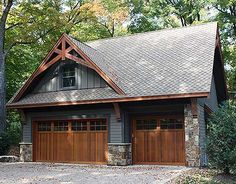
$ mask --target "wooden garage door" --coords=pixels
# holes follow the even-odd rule
[[[95,119],[91,120],[83,120],[61,121],[48,121],[34,122],[33,149],[33,161],[54,162],[64,162],[87,163],[107,163],[107,148],[108,137],[107,128],[107,121],[104,119]]]
[[[144,117],[142,118],[137,118],[133,120],[133,137],[132,142],[133,148],[133,160],[135,164],[160,164],[181,165],[185,165],[184,131],[184,127],[183,118],[179,117]]]

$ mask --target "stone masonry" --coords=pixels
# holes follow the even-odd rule
[[[23,162],[31,162],[32,160],[32,143],[20,143],[20,161]]]
[[[200,165],[200,155],[199,136],[199,125],[198,118],[193,116],[192,114],[191,107],[190,105],[186,105],[184,109],[184,115],[185,121],[184,119],[185,125],[185,150],[187,166],[194,167],[199,167]]]
[[[129,143],[108,143],[108,165],[117,166],[123,166],[130,165],[132,163],[132,159],[131,144]]]

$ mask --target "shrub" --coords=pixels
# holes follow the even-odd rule
[[[209,162],[210,166],[223,171],[227,174],[231,172],[235,174],[236,172],[236,109],[235,105],[232,104],[232,102],[227,102],[221,106],[220,107],[215,113],[213,113],[209,119],[208,125],[208,129],[209,131],[207,137],[207,150],[209,158]]]
[[[10,146],[10,140],[9,135],[5,132],[4,132],[0,134],[0,155],[6,155]]]
[[[21,126],[19,114],[15,111],[9,111],[7,115],[7,127],[5,131],[6,132],[1,133],[0,136],[0,155],[4,155],[7,154],[10,147],[11,146],[15,146],[19,144],[21,137]]]

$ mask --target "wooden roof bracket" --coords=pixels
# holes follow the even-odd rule
[[[121,121],[121,112],[120,108],[119,103],[113,103],[114,108],[117,121]]]
[[[197,100],[197,98],[191,98],[191,109],[193,118],[197,118],[198,116]]]
[[[30,77],[23,86],[13,100],[13,102],[15,102],[19,100],[27,89],[28,87],[36,77],[55,63],[60,60],[64,60],[67,58],[92,69],[96,71],[118,94],[124,95],[125,93],[97,66],[79,49],[77,47],[65,33],[62,35],[54,46],[48,54],[43,61]],[[83,59],[80,58],[71,54],[70,51],[74,49]],[[50,61],[50,59],[54,52],[58,55],[57,56],[53,58]],[[66,46],[68,43],[69,47],[67,49]],[[59,48],[60,43],[61,44],[61,48]]]

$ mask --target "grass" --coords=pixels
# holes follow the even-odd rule
[[[199,169],[195,168],[188,171],[171,181],[171,183],[182,184],[236,184],[236,177],[231,175],[225,175],[220,172],[220,171],[209,169]]]

